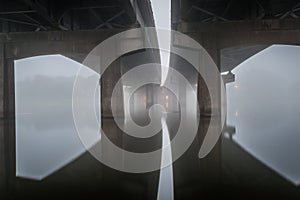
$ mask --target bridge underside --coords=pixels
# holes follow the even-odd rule
[[[143,174],[129,174],[118,172],[98,163],[91,155],[87,153],[50,177],[40,183],[15,177],[15,112],[14,61],[18,59],[42,55],[57,54],[63,55],[81,63],[90,51],[98,44],[109,37],[128,29],[147,26],[154,26],[150,1],[146,0],[140,1],[119,0],[107,1],[40,1],[22,0],[17,3],[2,0],[0,10],[0,154],[0,178],[0,193],[4,194],[6,199],[21,199],[25,197],[41,199],[62,198],[76,198],[82,194],[92,198],[109,195],[113,198],[144,199],[156,199],[159,175],[159,171]],[[201,1],[189,0],[172,0],[172,25],[174,29],[191,37],[204,47],[216,64],[221,72],[231,71],[241,63],[262,50],[274,44],[300,45],[300,21],[297,16],[300,12],[300,3],[294,0],[288,1],[272,1],[261,0],[255,1],[223,0]],[[198,85],[199,106],[203,114],[198,133],[197,139],[184,156],[174,163],[175,195],[176,199],[216,197],[221,193],[229,197],[244,197],[243,192],[248,194],[253,192],[248,198],[254,198],[264,196],[278,198],[288,195],[292,197],[299,197],[299,190],[248,154],[239,146],[226,139],[221,139],[210,154],[205,158],[199,161],[197,154],[204,138],[203,134],[208,126],[212,109],[220,110],[220,104],[212,106],[207,88],[200,75],[194,75],[189,65],[183,60],[173,55],[171,59],[171,66],[187,73],[190,79]],[[112,64],[106,73],[101,83],[106,86],[101,88],[102,102],[102,113],[108,125],[105,129],[119,133],[115,123],[111,121],[110,96],[117,81],[130,66],[151,62],[160,63],[158,51],[144,50],[125,55]],[[265,191],[246,182],[250,179],[255,182],[261,181],[244,174],[245,166],[237,169],[241,160],[254,166],[254,171],[248,173],[256,177],[264,175],[274,182]],[[139,56],[134,63],[127,63],[126,59],[135,54]],[[124,146],[122,138],[115,137],[116,143]],[[220,90],[218,86],[214,92],[220,97]],[[275,192],[283,188],[284,192],[280,194]],[[219,81],[211,80],[214,84],[219,85]],[[233,175],[227,171],[232,171],[238,175]],[[135,14],[138,8],[140,15]],[[123,103],[121,98],[118,105]],[[125,109],[120,105],[119,110]]]

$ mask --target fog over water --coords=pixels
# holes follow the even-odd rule
[[[72,105],[72,98],[73,86],[77,72],[82,65],[66,57],[59,55],[50,55],[46,56],[41,56],[23,59],[15,61],[15,94],[16,116],[16,175],[20,177],[41,180],[66,165],[86,151],[78,136],[73,118]],[[97,95],[95,95],[99,102],[99,90]],[[95,107],[99,110],[99,103]]]
[[[240,145],[256,158],[281,175],[295,184],[300,184],[300,132],[299,128],[300,116],[300,80],[299,76],[300,72],[300,47],[296,46],[278,45],[273,45],[250,58],[238,66],[232,71],[235,75],[236,79],[234,83],[227,84],[227,103],[228,107],[227,120],[227,124],[235,126],[236,132],[233,137],[234,141]]]

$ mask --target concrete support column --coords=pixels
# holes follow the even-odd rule
[[[202,117],[203,118],[207,117],[209,120],[209,116],[211,117],[210,120],[218,120],[221,114],[221,93],[220,86],[221,82],[219,75],[212,74],[208,74],[210,83],[209,84],[213,85],[213,91],[212,91],[217,98],[217,104],[212,105],[209,95],[208,91],[205,84],[201,78],[199,78],[198,87],[198,94],[200,102],[201,107],[202,105],[202,109],[200,112],[204,114]],[[208,156],[200,161],[206,172],[206,183],[214,185],[221,182],[221,142],[219,141],[208,155]],[[218,68],[220,70],[220,52],[218,48],[218,33],[202,33],[200,43],[206,50],[213,60]],[[214,121],[213,126],[216,126],[216,130],[221,130],[221,125],[220,121]],[[211,115],[211,111],[215,111],[218,115],[216,116]],[[201,138],[205,138],[204,134]]]
[[[101,78],[101,89],[102,111],[102,115],[104,118],[108,117],[112,117],[111,103],[111,99],[112,93],[116,84],[119,80],[121,77],[121,71],[120,62],[121,61],[117,60],[105,71]],[[116,109],[119,116],[119,117],[123,117],[124,113],[123,112],[123,88],[117,88],[117,90],[118,104],[114,106],[118,107]]]
[[[6,176],[5,171],[5,162],[4,155],[5,157],[4,150],[4,43],[0,43],[0,198],[3,199],[6,197],[4,196],[5,188]]]
[[[4,43],[0,43],[0,119],[3,119],[4,115]]]
[[[199,76],[198,81],[198,101],[200,112],[200,128],[198,134],[200,144],[202,144],[203,140],[206,135],[207,126],[213,118],[219,118],[221,111],[220,79],[219,77],[214,74],[207,74],[208,78],[209,84],[214,86],[212,92],[214,92],[218,99],[217,105],[212,105],[211,102],[210,95],[208,91],[207,86],[200,74]],[[208,185],[215,185],[219,183],[221,178],[221,144],[222,143],[218,142],[210,153],[204,158],[199,160],[199,164],[202,176],[203,184],[207,186],[209,191],[211,189]],[[188,29],[183,31],[179,29],[179,31],[182,31],[194,39],[199,42],[208,53],[215,63],[219,69],[220,67],[220,55],[218,46],[218,33],[214,32],[204,33],[206,32],[195,32],[192,26]],[[200,58],[199,65],[205,70],[208,66],[204,61],[206,60]],[[217,116],[211,116],[211,110],[217,111]],[[220,126],[220,123],[214,123],[213,126]],[[216,127],[216,130],[220,130],[220,127]]]
[[[16,180],[15,151],[15,103],[14,98],[15,100],[14,79],[14,61],[15,59],[11,57],[7,57],[6,53],[8,49],[6,45],[4,51],[5,51],[4,74],[4,130],[4,148],[5,158],[4,156],[5,162],[5,175],[7,180],[6,184],[7,190],[6,188],[8,198],[14,195],[17,188],[16,185]]]

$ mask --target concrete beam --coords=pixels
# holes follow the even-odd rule
[[[239,46],[262,45],[283,44],[296,45],[300,44],[300,20],[288,19],[290,20],[267,20],[253,21],[239,22],[241,21],[233,22],[228,22],[204,23],[182,23],[178,26],[178,30],[194,37],[200,44],[206,48],[211,45],[208,43],[213,43],[217,44],[216,48],[220,50],[224,48]],[[214,40],[211,40],[212,35],[217,35]],[[210,51],[209,49],[206,50]]]
[[[103,20],[99,14],[100,13],[98,13],[93,9],[91,8],[89,9],[92,14],[97,18],[99,22],[103,24],[108,28],[113,28],[111,24],[103,21]]]
[[[99,29],[105,25],[106,27],[107,25],[108,24],[122,15],[125,14],[125,11],[123,10],[121,11],[115,15],[99,25],[95,28],[96,30]]]
[[[228,21],[228,20],[211,12],[204,9],[196,6],[192,6],[192,9],[199,11],[208,15],[212,16],[212,17],[222,21]]]
[[[22,0],[24,3],[28,5],[31,9],[36,10],[39,15],[45,20],[53,27],[58,28],[59,26],[58,27],[58,22],[53,19],[53,18],[49,16],[48,11],[49,10],[45,7],[41,5],[37,2],[30,0]]]
[[[177,25],[177,30],[185,33],[186,32],[190,33],[193,32],[197,33],[210,32],[238,32],[255,31],[259,31],[282,30],[299,30],[300,28],[300,21],[296,19],[274,19],[272,20],[260,20],[238,21],[217,22],[205,23],[186,23],[184,22]]]

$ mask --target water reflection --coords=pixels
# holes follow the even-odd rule
[[[236,82],[227,84],[227,100],[228,106],[227,121],[227,125],[235,127],[236,133],[232,136],[234,141],[240,145],[247,151],[279,174],[295,184],[299,186],[300,180],[300,157],[299,150],[300,134],[298,125],[300,113],[300,96],[299,92],[300,78],[299,80],[300,69],[298,65],[300,62],[300,47],[295,46],[277,45],[273,45],[247,60],[232,71],[235,74]]]
[[[157,200],[172,200],[174,199],[174,195],[173,174],[173,167],[174,166],[170,165],[164,168],[161,168],[159,180],[158,191],[158,195]],[[165,118],[162,118],[161,123],[162,121],[162,136],[163,134],[162,145],[163,149],[162,154],[161,163],[166,163],[170,162],[171,159],[172,161],[172,152],[170,144],[170,138],[168,129]]]

